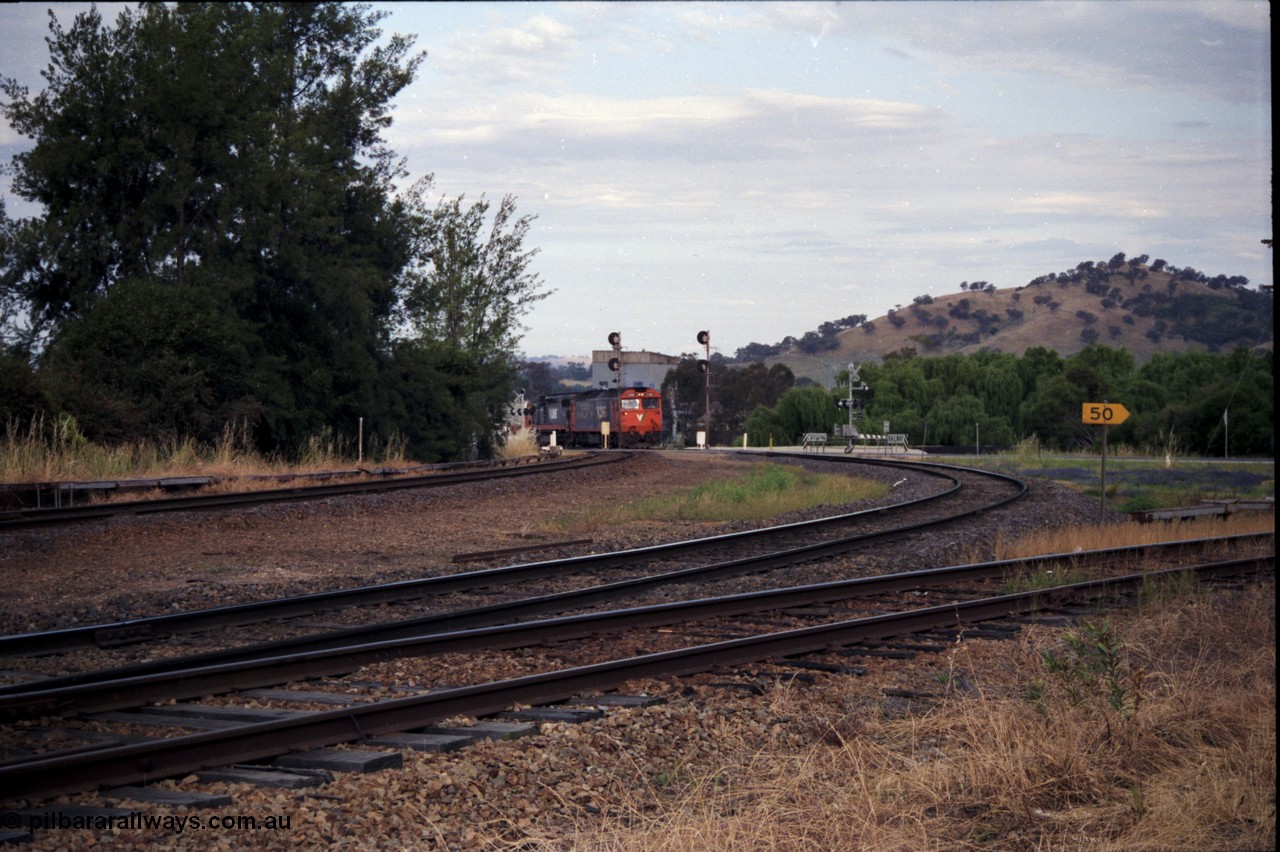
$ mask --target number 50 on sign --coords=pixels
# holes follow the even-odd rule
[[[1082,407],[1082,423],[1087,424],[1114,425],[1122,423],[1128,418],[1129,413],[1123,405],[1112,403],[1084,403]]]

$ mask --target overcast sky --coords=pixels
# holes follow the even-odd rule
[[[533,267],[552,294],[527,316],[522,348],[527,355],[586,355],[619,330],[625,347],[678,354],[697,350],[696,331],[710,329],[713,347],[727,355],[750,342],[773,343],[850,314],[878,315],[919,295],[958,292],[962,281],[986,281],[1002,288],[1123,252],[1271,285],[1272,162],[1269,5],[1251,0],[1102,2],[604,3],[386,4],[385,32],[412,33],[428,55],[417,81],[399,97],[388,139],[416,176],[433,172],[437,195],[517,199],[518,212],[537,217],[526,246],[539,251]],[[40,87],[48,4],[0,5],[0,73]],[[0,154],[6,161],[24,141],[0,126]],[[82,4],[54,5],[66,23]]]

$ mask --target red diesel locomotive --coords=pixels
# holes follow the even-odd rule
[[[660,393],[652,388],[631,387],[620,389],[603,389],[543,396],[529,411],[528,427],[534,431],[541,446],[550,444],[553,434],[557,446],[590,447],[606,447],[604,435],[608,434],[607,447],[657,446],[662,440],[662,402]]]

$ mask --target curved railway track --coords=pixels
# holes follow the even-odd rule
[[[474,589],[577,576],[576,587],[461,609],[445,605],[416,618],[126,666],[0,687],[0,717],[11,734],[34,716],[104,719],[114,710],[138,708],[151,714],[151,722],[182,726],[183,710],[141,706],[291,683],[303,678],[329,678],[411,656],[488,654],[550,644],[553,658],[569,664],[530,673],[494,657],[491,670],[506,676],[466,685],[440,683],[435,691],[326,711],[260,710],[248,725],[133,743],[107,736],[65,753],[35,752],[0,764],[0,798],[37,800],[60,792],[147,781],[219,765],[258,760],[286,751],[373,739],[383,733],[418,729],[454,715],[484,716],[517,704],[553,703],[589,690],[608,690],[637,677],[670,677],[718,667],[816,654],[892,637],[967,625],[1110,595],[1151,582],[1152,573],[1133,568],[1166,548],[1195,559],[1199,543],[1090,554],[1118,576],[1027,592],[1002,593],[1009,574],[1042,573],[1084,560],[1080,553],[811,583],[796,566],[820,565],[884,538],[921,534],[947,524],[965,523],[1025,495],[1026,485],[979,471],[928,465],[935,484],[927,497],[861,512],[708,539],[412,581]],[[333,606],[432,594],[423,587],[400,583],[324,595],[268,602],[238,613],[234,607],[154,621],[140,632],[153,639],[211,626],[223,618],[250,620],[316,610],[289,607]],[[145,620],[73,631],[0,638],[0,653],[39,653],[41,636],[70,650],[88,642],[118,641]],[[1274,543],[1269,536],[1270,552],[1165,570],[1208,578],[1274,571]],[[760,589],[731,595],[715,594],[718,580],[745,574],[760,576]],[[583,608],[624,601],[629,607],[591,612]],[[926,595],[946,603],[924,607],[908,602]],[[788,587],[778,588],[777,570],[786,568]],[[693,600],[669,600],[678,588]],[[581,576],[609,581],[581,585]],[[628,569],[639,575],[612,579]],[[245,720],[232,709],[219,712]]]
[[[933,481],[933,488],[923,496],[866,509],[787,524],[625,550],[426,577],[419,579],[49,631],[0,637],[0,657],[58,653],[89,646],[108,648],[272,620],[291,619],[346,608],[419,600],[516,585],[572,583],[572,589],[559,594],[549,589],[540,609],[523,611],[528,616],[624,597],[646,587],[671,586],[793,566],[951,524],[962,523],[1026,496],[1026,484],[1002,474],[943,465],[874,461],[833,457],[833,463],[899,470],[906,474],[899,482],[922,477]],[[608,588],[584,590],[575,579],[586,573],[609,579]],[[437,619],[456,610],[443,600],[435,606]],[[714,563],[690,568],[687,562],[696,556],[716,559]],[[813,457],[791,454],[790,458],[808,461]],[[615,579],[627,571],[631,579]]]

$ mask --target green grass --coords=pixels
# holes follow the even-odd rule
[[[695,522],[756,521],[822,505],[837,506],[883,496],[889,488],[884,484],[837,474],[815,474],[796,467],[776,464],[763,464],[740,476],[706,483],[671,494],[607,506],[596,506],[564,515],[557,519],[557,525],[566,528],[580,528],[584,525],[597,526],[632,521],[691,521]]]

